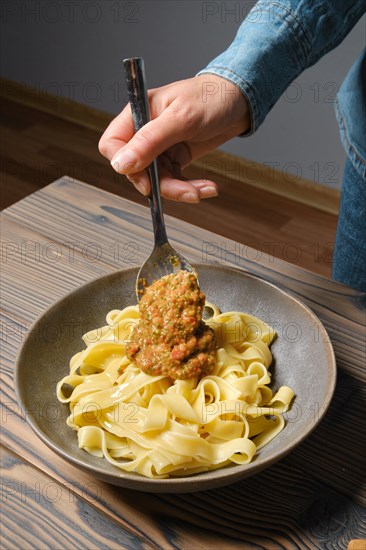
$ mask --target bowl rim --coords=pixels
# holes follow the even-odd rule
[[[272,456],[260,457],[247,464],[235,464],[225,467],[180,477],[158,478],[151,478],[145,477],[135,472],[126,472],[115,467],[116,473],[105,470],[102,466],[105,462],[101,460],[101,467],[88,463],[87,459],[89,455],[85,453],[85,461],[74,456],[61,448],[46,434],[31,415],[26,415],[26,420],[34,432],[48,447],[65,460],[77,467],[87,471],[112,484],[119,480],[127,481],[122,486],[140,491],[157,492],[182,491],[188,484],[193,486],[185,488],[185,492],[192,492],[205,489],[204,485],[208,485],[207,489],[222,486],[255,474],[284,458],[310,435],[319,424],[325,415],[330,405],[336,388],[337,374],[336,358],[331,340],[327,331],[322,322],[312,310],[294,295],[262,277],[239,268],[216,263],[205,264],[193,263],[198,272],[200,268],[232,271],[249,278],[258,280],[262,283],[271,287],[295,303],[319,324],[320,338],[326,351],[328,359],[327,369],[329,378],[325,395],[316,417],[312,423]],[[96,277],[72,290],[48,306],[32,323],[17,353],[14,371],[14,384],[17,401],[23,411],[25,406],[20,383],[20,374],[23,356],[26,352],[27,344],[35,333],[34,328],[64,301],[72,299],[75,294],[112,277],[116,277],[120,274],[137,274],[139,267],[130,267],[112,271],[101,276]]]

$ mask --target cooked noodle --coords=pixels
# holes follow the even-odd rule
[[[288,387],[282,385],[274,395],[269,386],[271,380],[269,369],[273,357],[269,347],[275,336],[274,330],[259,319],[241,312],[220,313],[214,304],[206,304],[214,309],[214,316],[206,322],[215,330],[218,346],[215,369],[210,375],[174,381],[165,376],[151,376],[141,371],[127,358],[125,350],[132,331],[139,319],[138,305],[108,312],[106,326],[91,331],[82,336],[87,348],[73,356],[70,363],[70,373],[57,384],[57,398],[64,403],[69,403],[71,411],[66,423],[77,432],[79,447],[96,456],[105,458],[118,468],[152,478],[187,475],[218,468],[231,464],[245,464],[251,462],[257,451],[275,437],[286,425],[282,414],[287,410],[295,393]]]

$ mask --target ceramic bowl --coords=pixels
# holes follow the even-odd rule
[[[106,312],[136,303],[135,284],[138,269],[128,269],[112,273],[87,284],[66,296],[47,310],[33,325],[19,353],[16,368],[16,387],[18,399],[26,413],[27,420],[40,439],[67,461],[109,483],[137,490],[152,492],[190,492],[223,486],[257,473],[285,456],[307,437],[325,414],[335,389],[336,367],[332,345],[322,324],[313,312],[293,296],[256,276],[240,270],[220,266],[198,265],[199,281],[208,301],[215,303],[222,311],[243,311],[260,318],[274,328],[279,335],[271,347],[274,359],[271,367],[272,377],[271,387],[275,389],[282,385],[291,386],[296,396],[289,411],[285,413],[286,425],[283,431],[271,442],[259,451],[251,463],[244,465],[233,465],[225,468],[180,478],[150,479],[137,474],[124,472],[103,459],[92,456],[78,447],[76,434],[65,423],[69,410],[68,405],[59,403],[56,397],[56,383],[68,373],[70,357],[85,346],[80,337],[87,331],[105,324]]]

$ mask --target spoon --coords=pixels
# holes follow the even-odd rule
[[[156,158],[147,169],[151,187],[151,192],[148,198],[151,213],[154,232],[154,247],[151,254],[139,270],[135,287],[138,302],[148,286],[163,276],[183,270],[190,272],[195,272],[186,258],[173,249],[168,240],[164,220],[160,195],[159,180]],[[123,61],[129,98],[135,131],[140,130],[150,119],[150,112],[145,80],[144,62],[142,58],[128,58]]]

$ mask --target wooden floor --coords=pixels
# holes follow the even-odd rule
[[[330,278],[332,252],[337,220],[336,216],[258,189],[242,181],[229,180],[222,185],[219,197],[203,201],[198,206],[164,201],[164,212],[256,249],[260,252],[265,252]],[[6,207],[62,176],[67,175],[142,204],[147,204],[146,198],[140,195],[125,178],[115,173],[108,162],[99,153],[97,147],[100,133],[5,99],[1,107],[1,153],[2,157],[1,178],[1,208]],[[245,249],[241,248],[231,253],[245,254]],[[192,168],[186,174],[199,177]]]

